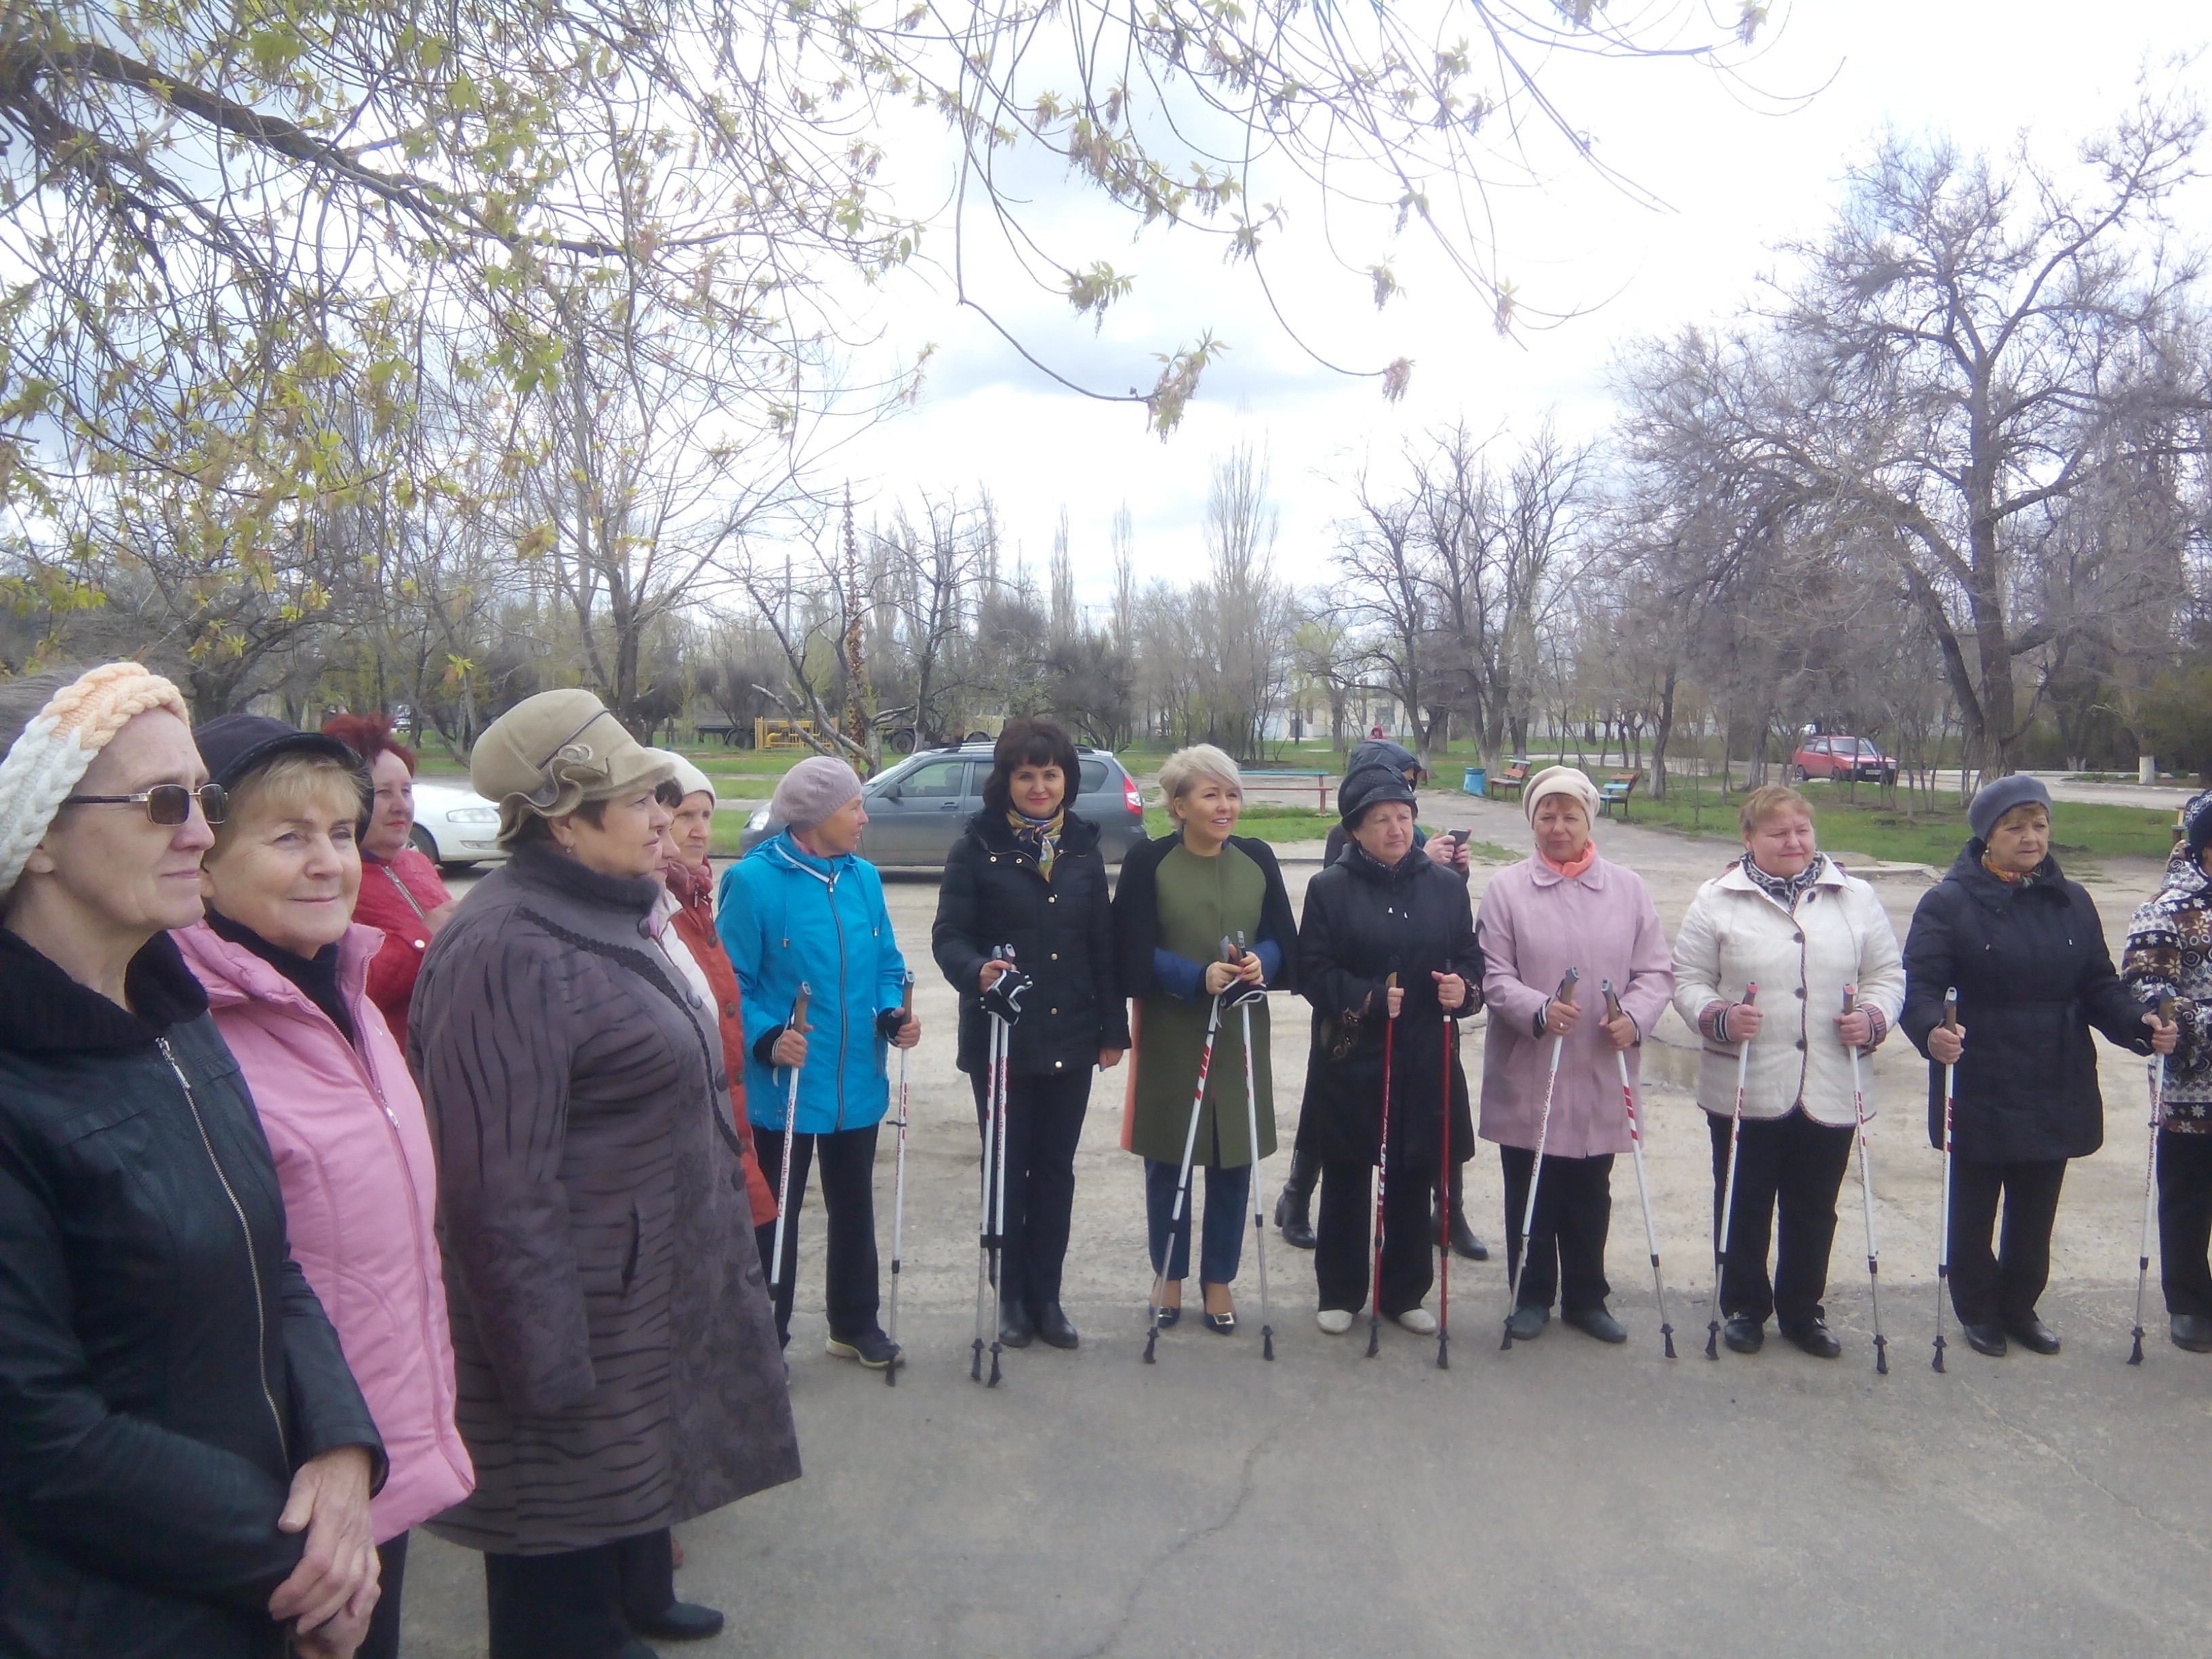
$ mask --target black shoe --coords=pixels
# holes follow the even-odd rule
[[[1279,1197],[1273,1218],[1285,1243],[1302,1251],[1316,1249],[1316,1241],[1310,1217],[1311,1189],[1286,1185]]]
[[[659,1659],[657,1652],[641,1639],[631,1638],[621,1650],[618,1659]]]
[[[1470,1229],[1463,1214],[1455,1211],[1451,1218],[1449,1237],[1450,1249],[1453,1254],[1474,1261],[1486,1261],[1490,1257],[1490,1249]]]
[[[1840,1342],[1820,1319],[1815,1318],[1801,1323],[1784,1323],[1778,1321],[1778,1328],[1784,1338],[1812,1357],[1826,1359],[1838,1358],[1842,1350]]]
[[[1533,1340],[1541,1335],[1550,1319],[1550,1310],[1547,1307],[1524,1305],[1517,1307],[1508,1323],[1513,1340],[1523,1341]]]
[[[2174,1345],[2186,1351],[2195,1352],[2212,1352],[2212,1316],[2197,1314],[2173,1314],[2170,1321],[2170,1336]]]
[[[901,1348],[878,1329],[849,1337],[830,1336],[826,1346],[826,1352],[832,1357],[854,1358],[865,1368],[881,1369],[895,1364],[902,1364]]]
[[[1990,1357],[2004,1357],[2008,1352],[2008,1343],[2003,1328],[1997,1324],[1973,1324],[1961,1322],[1960,1331],[1968,1346],[1977,1352]]]
[[[1155,1322],[1157,1328],[1164,1330],[1174,1327],[1180,1320],[1182,1310],[1179,1304],[1172,1307],[1164,1306],[1156,1309]]]
[[[1755,1354],[1762,1349],[1765,1338],[1764,1320],[1753,1318],[1747,1315],[1730,1316],[1725,1322],[1723,1333],[1723,1342],[1730,1351],[1743,1354]]]
[[[722,1613],[708,1607],[678,1601],[653,1619],[629,1619],[630,1628],[639,1635],[675,1641],[704,1640],[718,1635],[724,1628],[725,1618]]]
[[[2032,1311],[2022,1318],[2005,1320],[2004,1330],[2029,1352],[2041,1355],[2052,1355],[2061,1351],[2061,1341],[2057,1335]]]
[[[999,1331],[1001,1346],[1011,1348],[1024,1348],[1030,1345],[1036,1333],[1031,1316],[1026,1306],[1018,1301],[1008,1300],[1000,1309]]]
[[[1627,1332],[1603,1305],[1600,1304],[1591,1309],[1576,1310],[1562,1308],[1561,1318],[1564,1322],[1581,1330],[1600,1341],[1610,1344],[1624,1343],[1627,1339]]]
[[[1079,1334],[1055,1300],[1045,1304],[1032,1316],[1036,1335],[1048,1346],[1063,1350],[1073,1350],[1079,1346]]]

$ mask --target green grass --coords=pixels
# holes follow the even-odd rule
[[[1915,862],[1946,868],[1971,836],[1965,810],[1943,795],[1940,806],[1908,816],[1901,805],[1884,806],[1878,787],[1863,783],[1852,788],[1821,781],[1802,786],[1802,793],[1814,803],[1819,841],[1822,848],[1886,861]],[[2165,810],[2059,801],[2053,813],[2053,848],[2061,863],[2118,856],[2166,857],[2171,848],[2172,813]],[[1663,826],[1731,842],[1741,842],[1737,815],[1743,792],[1721,795],[1717,781],[1673,777],[1666,801],[1651,801],[1639,791],[1628,809],[1628,823],[1638,827]]]

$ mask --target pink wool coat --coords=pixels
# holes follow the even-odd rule
[[[365,988],[370,961],[386,943],[381,931],[355,924],[340,944],[339,985],[358,1037],[351,1046],[330,1018],[270,964],[201,923],[176,935],[186,961],[206,989],[216,1024],[241,1067],[276,1160],[293,1254],[323,1304],[386,1445],[391,1473],[371,1505],[377,1540],[383,1543],[465,1498],[475,1486],[471,1462],[454,1424],[455,1378],[440,1254],[433,1231],[436,1200],[434,1158],[421,1100],[399,1050]]]
[[[1669,948],[1648,890],[1638,875],[1599,856],[1577,877],[1565,878],[1534,855],[1493,877],[1483,896],[1476,930],[1486,964],[1484,994],[1488,1009],[1479,1132],[1484,1139],[1533,1151],[1536,1145],[1554,1040],[1534,1036],[1534,1020],[1571,965],[1581,970],[1577,1000],[1585,1012],[1561,1054],[1545,1149],[1548,1156],[1584,1158],[1628,1151],[1630,1142],[1617,1060],[1598,1023],[1604,1011],[1600,984],[1608,978],[1641,1031],[1649,1033],[1668,1004],[1674,988]],[[1626,1050],[1631,1079],[1638,1075],[1638,1049]]]

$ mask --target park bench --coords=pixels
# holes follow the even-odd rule
[[[1528,763],[1524,760],[1513,760],[1488,782],[1488,792],[1494,799],[1518,800],[1522,798],[1530,771]]]
[[[1601,817],[1608,816],[1617,805],[1621,820],[1626,820],[1630,799],[1634,789],[1645,775],[1639,768],[1633,772],[1613,774],[1600,789]]]

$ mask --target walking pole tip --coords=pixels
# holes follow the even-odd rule
[[[1877,1358],[1875,1369],[1877,1375],[1887,1376],[1889,1372],[1886,1352],[1886,1337],[1877,1333],[1874,1340]]]
[[[1376,1356],[1379,1351],[1379,1315],[1370,1312],[1369,1342],[1364,1357],[1371,1358]]]
[[[2143,1328],[2137,1324],[2132,1330],[2132,1348],[2126,1363],[2130,1365],[2141,1365],[2143,1362]]]

